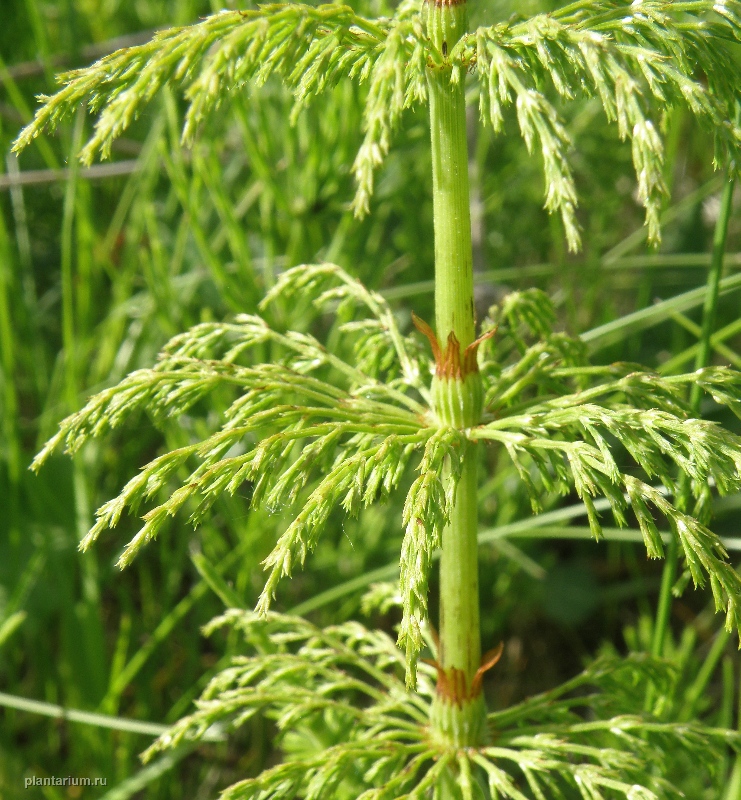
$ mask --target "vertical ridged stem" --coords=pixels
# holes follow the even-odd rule
[[[439,660],[442,667],[448,669],[452,667],[463,672],[469,687],[481,662],[478,580],[477,537],[477,465],[475,459],[475,445],[469,443],[449,525],[443,530],[440,575],[440,645]]]
[[[433,184],[435,260],[435,304],[437,337],[444,344],[450,331],[454,332],[461,346],[465,347],[475,339],[473,296],[472,254],[465,105],[464,76],[455,84],[451,84],[451,68],[433,68],[428,71],[430,107]],[[428,3],[428,35],[441,53],[449,53],[466,28],[466,4],[440,5]]]
[[[75,242],[74,236],[79,172],[79,163],[77,156],[83,141],[85,113],[84,107],[79,107],[75,121],[69,163],[69,176],[66,183],[63,210],[61,237],[62,328],[62,336],[65,365],[65,400],[69,411],[77,410],[79,399],[78,373],[80,363],[75,326],[75,281],[74,268]],[[73,487],[75,503],[77,541],[82,539],[91,527],[91,513],[85,469],[79,453],[73,460]],[[85,558],[81,563],[83,574],[82,589],[90,611],[98,606],[98,592],[97,562],[95,558]]]
[[[443,532],[440,566],[440,644],[438,661],[444,676],[439,686],[432,721],[438,736],[458,746],[479,743],[485,735],[483,699],[480,694],[471,698],[470,691],[481,660],[478,583],[477,538],[477,445],[469,443],[464,457],[463,468],[449,522]],[[444,345],[452,331],[462,349],[474,342],[475,330],[464,81],[451,82],[451,67],[430,67],[428,72],[433,178],[435,261],[435,302],[437,338]],[[444,378],[435,395],[450,401],[439,403],[436,411],[441,423],[461,428],[476,424],[479,419],[468,419],[471,407],[480,415],[480,378],[477,372],[465,376]],[[441,54],[447,56],[466,29],[466,4],[427,4],[428,35]]]
[[[734,184],[733,175],[735,171],[731,168],[723,191],[718,219],[715,226],[712,255],[706,286],[701,333],[695,365],[696,371],[705,367],[709,364],[712,347],[711,341],[715,323],[720,280],[722,275],[726,240],[731,212]],[[654,628],[651,651],[654,656],[659,657],[663,654],[665,637],[668,626],[672,602],[672,588],[676,579],[679,546],[676,537],[672,537],[667,552],[662,578],[656,621]],[[677,503],[681,510],[685,511],[691,497],[689,480],[683,472],[679,482]],[[699,414],[702,390],[699,384],[694,384],[691,389],[690,400],[691,411],[694,416]]]

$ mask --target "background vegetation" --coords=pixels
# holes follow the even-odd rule
[[[410,310],[432,319],[432,205],[426,112],[409,113],[380,176],[371,215],[362,222],[352,216],[352,162],[360,142],[360,99],[349,86],[338,87],[289,124],[291,100],[277,84],[235,93],[187,151],[179,146],[182,110],[175,98],[164,96],[115,145],[111,162],[84,171],[71,157],[90,124],[83,111],[54,137],[41,138],[19,158],[9,155],[11,143],[35,106],[34,95],[53,90],[56,70],[83,64],[124,44],[144,41],[156,27],[192,21],[223,3],[96,0],[9,0],[0,32],[0,135],[3,156],[0,195],[0,685],[0,796],[14,798],[29,774],[107,777],[106,790],[82,790],[93,797],[204,798],[271,761],[268,724],[258,718],[242,740],[176,750],[143,770],[137,758],[157,728],[126,731],[126,719],[168,724],[186,712],[208,678],[239,644],[228,637],[203,638],[199,627],[229,605],[253,606],[262,586],[259,564],[286,521],[281,513],[249,513],[244,499],[220,500],[211,519],[195,534],[179,517],[124,574],[113,565],[135,521],[82,558],[76,550],[96,507],[113,495],[146,459],[190,436],[182,424],[156,427],[143,416],[72,460],[60,456],[36,477],[26,470],[32,457],[63,416],[79,407],[89,393],[115,382],[132,369],[149,364],[168,337],[198,322],[253,310],[280,271],[305,261],[334,260],[392,301],[405,328],[410,329]],[[592,102],[569,107],[585,249],[577,256],[567,254],[560,222],[542,210],[542,171],[518,138],[470,125],[472,206],[478,316],[511,289],[539,285],[554,297],[565,330],[584,335],[596,362],[639,361],[666,375],[692,368],[714,223],[719,212],[722,177],[712,172],[710,139],[679,113],[667,119],[670,144],[665,173],[671,192],[660,249],[648,248],[627,145],[620,142]],[[642,545],[607,529],[607,542],[593,543],[576,497],[532,520],[528,500],[508,466],[494,462],[480,493],[482,528],[490,532],[480,555],[484,649],[504,640],[506,656],[486,684],[490,708],[498,708],[570,677],[599,651],[647,649],[662,565],[646,561]],[[277,608],[299,610],[320,623],[362,616],[361,598],[373,582],[394,579],[401,537],[400,508],[389,507],[334,525],[303,572],[279,589]],[[681,673],[669,703],[682,715],[735,726],[739,678],[738,656],[706,593],[688,591],[674,606],[670,653]],[[741,367],[739,307],[741,224],[732,217],[714,347],[716,362]],[[17,698],[116,717],[111,727],[46,717]],[[714,529],[741,550],[735,522],[741,498],[733,495],[715,503]],[[299,329],[327,324],[301,306],[280,309],[281,323]],[[471,3],[473,25],[484,12],[503,19],[523,4]],[[734,789],[728,770],[721,768],[707,798]],[[394,609],[372,613],[372,622],[390,631],[400,618]],[[47,798],[76,797],[79,788],[33,789]],[[361,0],[353,5],[365,13],[384,13],[381,2]],[[528,14],[548,6],[532,0]]]

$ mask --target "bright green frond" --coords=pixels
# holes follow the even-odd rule
[[[94,134],[81,153],[87,164],[97,155],[108,156],[112,144],[166,84],[179,85],[188,103],[183,138],[191,141],[198,126],[228,94],[248,82],[260,83],[277,73],[296,96],[297,108],[345,76],[368,84],[363,120],[365,137],[353,167],[358,186],[353,206],[359,216],[367,212],[376,169],[388,152],[393,131],[405,109],[427,100],[428,69],[451,68],[451,80],[459,80],[461,72],[474,67],[478,76],[481,113],[500,131],[505,107],[514,103],[522,137],[530,151],[539,148],[544,161],[547,210],[560,212],[571,249],[577,249],[580,237],[576,218],[577,192],[568,157],[571,143],[553,95],[561,102],[580,96],[598,97],[609,120],[617,123],[621,138],[630,138],[640,198],[645,207],[650,239],[659,240],[658,212],[665,193],[661,123],[665,110],[681,104],[713,128],[721,153],[738,155],[741,133],[732,123],[741,71],[727,46],[740,32],[737,0],[717,4],[704,0],[680,4],[657,0],[628,3],[621,0],[594,0],[522,21],[483,27],[461,39],[448,58],[441,55],[427,37],[418,1],[402,3],[393,17],[372,21],[359,16],[347,6],[269,5],[256,10],[218,13],[196,24],[159,33],[147,44],[117,52],[89,67],[66,74],[62,91],[45,100],[34,121],[19,136],[15,149],[23,149],[41,130],[52,128],[86,101],[99,115]]]
[[[386,385],[400,383],[403,387],[415,390],[423,397],[428,398],[427,378],[420,366],[416,338],[403,336],[393,312],[385,299],[378,293],[370,290],[337,265],[326,263],[315,265],[304,265],[283,272],[260,305],[265,309],[278,298],[311,298],[318,309],[339,314],[345,309],[360,308],[373,317],[346,323],[342,329],[354,334],[356,362],[366,377],[383,378]],[[378,385],[376,390],[383,392],[385,387]],[[427,410],[418,405],[419,410],[423,413]]]
[[[395,360],[388,370],[401,376],[396,389],[363,372],[360,367],[330,352],[310,334],[274,331],[259,316],[239,315],[230,323],[204,323],[168,342],[154,368],[133,373],[121,383],[94,396],[83,409],[62,422],[59,431],[34,461],[35,469],[61,444],[73,453],[88,440],[122,424],[133,412],[144,411],[157,421],[180,416],[217,388],[231,393],[233,398],[214,433],[157,457],[128,482],[119,495],[99,508],[96,523],[81,544],[87,549],[103,530],[116,526],[126,508],[135,513],[141,504],[166,491],[167,497],[145,513],[143,526],[126,548],[119,562],[124,567],[173,515],[187,507],[192,524],[197,525],[224,492],[232,495],[246,485],[254,508],[298,510],[296,516],[264,563],[269,575],[258,608],[266,612],[279,579],[304,561],[334,508],[351,515],[395,491],[415,450],[422,450],[436,431],[428,426],[424,406],[407,393],[411,383],[419,383],[419,367],[410,357],[392,314],[384,300],[360,286],[335,266],[296,269],[283,278],[269,300],[295,280],[309,291],[311,282],[325,284],[317,294],[320,307],[332,302],[362,302],[373,311],[380,326],[372,335],[385,337]],[[279,346],[281,363],[250,365],[251,351],[257,345]],[[425,524],[437,530],[442,509],[432,502],[416,509]],[[437,480],[442,454],[429,468],[428,481]]]
[[[440,547],[442,530],[448,520],[461,470],[461,463],[465,455],[465,437],[461,432],[451,428],[440,428],[427,440],[423,458],[419,468],[420,473],[410,489],[406,499],[403,514],[405,530],[400,559],[400,580],[399,585],[403,606],[403,615],[399,635],[399,645],[405,648],[409,669],[407,680],[410,687],[415,687],[417,657],[423,645],[423,625],[428,621],[428,582],[433,552]]]
[[[32,124],[23,131],[15,146],[20,150],[44,129],[52,128],[86,101],[94,111],[101,111],[94,136],[82,151],[83,160],[89,163],[99,153],[106,158],[114,139],[122,133],[166,83],[180,85],[189,103],[184,132],[185,140],[191,139],[198,125],[230,92],[251,80],[263,83],[273,72],[281,75],[302,101],[351,72],[365,69],[372,64],[373,52],[385,37],[385,25],[360,18],[348,6],[330,5],[316,7],[300,4],[276,4],[249,11],[223,11],[191,26],[170,29],[158,34],[147,44],[118,51],[85,68],[63,75],[64,88],[54,96],[47,98]]]
[[[433,689],[433,669],[425,665],[420,672],[420,694],[408,694],[402,681],[406,666],[403,656],[386,633],[368,630],[353,621],[321,630],[304,619],[270,613],[266,617],[232,610],[209,625],[208,632],[227,625],[241,631],[249,642],[257,638],[269,645],[267,653],[234,659],[232,665],[217,675],[205,690],[195,713],[179,722],[146,753],[148,758],[164,748],[200,738],[211,726],[237,728],[259,710],[273,718],[283,735],[308,733],[318,725],[323,731],[336,730],[341,740],[337,745],[283,764],[227,789],[226,798],[275,798],[296,796],[322,798],[331,796],[339,781],[358,785],[358,794],[369,786],[385,787],[379,797],[397,798],[417,782],[419,769],[428,769],[435,754],[424,740],[429,704]],[[402,769],[416,764],[416,769]]]
[[[354,163],[353,170],[358,186],[353,205],[356,214],[361,216],[367,213],[374,183],[373,172],[382,162],[389,149],[391,135],[401,116],[403,110],[427,99],[427,86],[426,69],[430,46],[424,31],[421,17],[415,13],[420,3],[402,3],[384,43],[383,50],[373,65],[369,78],[369,89],[364,112],[364,124],[365,137]]]
[[[258,654],[238,657],[212,680],[197,703],[197,711],[177,723],[146,752],[147,759],[166,748],[201,739],[208,731],[236,729],[260,710],[277,723],[285,755],[283,763],[228,788],[223,796],[235,800],[278,800],[284,798],[358,797],[364,800],[404,800],[439,796],[443,786],[457,800],[482,797],[477,788],[488,784],[492,798],[503,800],[591,800],[609,798],[652,800],[677,796],[678,788],[667,781],[670,766],[683,759],[697,770],[711,767],[729,745],[738,745],[738,734],[691,723],[660,722],[637,712],[648,685],[661,687],[673,678],[669,665],[640,655],[625,659],[601,658],[567,683],[489,716],[490,741],[480,746],[459,749],[430,738],[428,729],[435,674],[430,665],[420,664],[418,691],[410,694],[404,688],[405,657],[385,633],[368,630],[355,622],[321,629],[300,618],[271,614],[263,619],[250,612],[231,610],[208,626],[208,633],[225,626],[239,630],[248,642],[258,644]]]
[[[543,490],[565,494],[573,488],[587,507],[590,526],[597,539],[602,531],[593,501],[598,496],[608,498],[617,525],[626,525],[626,509],[631,508],[641,529],[648,554],[654,558],[663,556],[663,543],[653,515],[664,516],[679,543],[695,585],[703,586],[709,578],[717,609],[726,611],[728,629],[737,629],[741,623],[741,579],[728,562],[726,552],[716,534],[666,498],[677,491],[679,474],[685,473],[698,496],[710,486],[724,494],[741,489],[741,439],[713,422],[691,418],[679,390],[684,384],[699,381],[703,389],[720,401],[737,409],[741,375],[716,367],[693,374],[666,379],[644,373],[633,373],[572,393],[549,397],[549,372],[557,371],[547,362],[543,373],[529,365],[538,346],[532,346],[508,372],[520,377],[515,394],[502,376],[493,379],[486,397],[498,418],[471,431],[471,438],[499,442],[507,451],[529,493],[534,510],[539,511]],[[586,371],[577,369],[561,371],[568,380]],[[663,486],[662,492],[637,476],[635,472]],[[625,452],[636,467],[625,468]],[[527,370],[516,369],[525,361]]]
[[[171,340],[153,369],[136,371],[118,385],[93,397],[81,411],[69,417],[33,463],[36,469],[62,443],[73,453],[87,440],[121,424],[131,413],[143,411],[157,421],[184,414],[215,389],[231,392],[233,399],[213,433],[155,458],[100,510],[82,548],[119,522],[125,510],[136,513],[141,504],[165,494],[143,517],[144,523],[119,560],[123,566],[177,513],[186,508],[194,525],[200,522],[223,493],[233,494],[246,485],[253,507],[294,510],[295,516],[263,564],[269,573],[257,609],[266,614],[280,580],[304,563],[333,512],[352,514],[395,492],[416,453],[422,453],[419,474],[409,490],[403,510],[404,535],[400,557],[400,591],[403,613],[398,643],[404,647],[412,686],[428,614],[428,580],[432,557],[447,523],[468,440],[494,440],[507,450],[538,511],[544,490],[564,494],[574,489],[586,505],[595,537],[602,531],[593,499],[607,497],[617,524],[625,526],[629,509],[635,516],[651,558],[663,555],[663,542],[653,515],[664,516],[677,538],[696,586],[709,580],[718,607],[726,611],[729,628],[741,623],[741,583],[716,535],[668,498],[677,491],[677,474],[685,473],[699,501],[706,502],[709,486],[723,494],[741,488],[741,440],[714,423],[691,418],[683,394],[688,383],[697,382],[711,397],[738,412],[741,407],[741,381],[737,372],[712,367],[693,374],[663,378],[623,365],[588,367],[580,341],[552,331],[554,312],[546,296],[535,290],[511,295],[490,312],[486,325],[498,329],[479,354],[486,406],[484,423],[468,431],[441,426],[429,408],[415,341],[403,335],[388,303],[333,264],[298,267],[281,275],[263,305],[302,296],[322,311],[342,313],[344,332],[354,338],[350,361],[331,351],[308,333],[275,331],[258,316],[240,315],[231,322],[202,324]],[[256,345],[277,347],[282,360],[272,364],[251,364]]]
[[[273,73],[279,76],[296,97],[296,109],[344,77],[370,85],[364,115],[365,138],[353,167],[359,185],[354,203],[357,214],[365,214],[373,188],[373,172],[388,152],[391,134],[404,108],[426,99],[426,42],[414,4],[403,4],[392,19],[369,20],[356,14],[350,7],[332,4],[318,6],[292,3],[265,5],[256,10],[220,12],[196,24],[159,33],[147,44],[120,50],[88,67],[62,75],[63,88],[55,95],[41,98],[44,104],[18,138],[14,149],[23,150],[41,131],[52,130],[83,103],[99,114],[93,135],[80,154],[83,162],[89,165],[96,156],[109,157],[113,141],[123,133],[164,86],[178,86],[187,101],[183,140],[191,143],[198,128],[216,107],[247,83],[263,84]]]
[[[663,0],[598,0],[586,3],[574,3],[550,14],[542,14],[525,21],[483,27],[461,40],[451,58],[461,65],[474,65],[478,76],[481,115],[498,131],[502,128],[504,108],[514,102],[521,133],[531,153],[537,145],[544,160],[547,210],[560,212],[570,247],[575,250],[580,243],[575,211],[578,196],[568,158],[571,141],[548,90],[563,102],[581,96],[598,97],[609,121],[617,122],[620,138],[630,138],[640,200],[645,207],[650,241],[659,240],[659,209],[667,190],[663,178],[664,149],[660,131],[662,117],[669,108],[682,105],[711,127],[726,154],[737,155],[741,144],[741,133],[732,125],[741,71],[728,46],[741,35],[738,2],[715,4],[709,1],[674,3]]]

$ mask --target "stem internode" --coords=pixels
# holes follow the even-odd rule
[[[443,65],[428,69],[432,153],[435,254],[435,299],[437,339],[445,349],[446,365],[457,365],[457,369],[446,370],[441,362],[433,386],[433,406],[440,424],[463,429],[479,423],[481,411],[481,384],[474,358],[467,357],[475,340],[475,322],[464,81],[451,82],[452,69],[447,63],[447,56],[466,29],[466,4],[429,2],[427,9],[428,35],[443,58]],[[440,569],[440,635],[438,661],[439,673],[438,690],[431,721],[435,735],[456,747],[480,745],[486,738],[486,715],[479,670],[481,662],[477,543],[477,444],[469,442],[463,455],[463,468],[447,527],[443,530]],[[451,347],[459,352],[448,352]]]

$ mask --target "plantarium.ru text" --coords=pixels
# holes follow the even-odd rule
[[[222,494],[248,490],[253,508],[292,509],[293,518],[265,560],[266,582],[256,610],[229,609],[206,629],[230,628],[245,639],[245,652],[215,674],[192,712],[155,741],[145,758],[218,730],[233,730],[258,713],[275,720],[281,737],[308,730],[337,731],[331,745],[286,752],[283,761],[224,790],[225,798],[354,798],[392,800],[396,798],[646,800],[677,796],[687,763],[699,770],[741,743],[735,732],[673,717],[660,702],[673,678],[662,656],[673,590],[708,584],[730,632],[741,625],[741,582],[719,538],[708,527],[709,497],[741,489],[741,437],[698,416],[703,396],[741,416],[741,373],[709,363],[709,350],[741,135],[736,119],[741,72],[734,50],[741,37],[740,3],[585,0],[528,18],[512,18],[469,30],[467,2],[404,2],[389,17],[365,18],[346,5],[267,5],[256,10],[217,13],[192,26],[160,32],[147,44],[116,52],[90,67],[70,73],[16,141],[19,150],[87,102],[99,116],[93,136],[80,153],[84,163],[103,155],[165,85],[179,87],[188,103],[183,140],[192,142],[202,122],[242,84],[279,76],[296,96],[296,111],[342,80],[365,86],[364,139],[354,164],[356,215],[372,213],[374,179],[405,108],[429,106],[434,224],[435,320],[398,319],[385,299],[350,275],[351,265],[312,264],[282,271],[254,313],[200,324],[170,340],[153,367],[133,372],[66,419],[33,463],[37,470],[58,446],[72,453],[142,410],[157,420],[199,413],[207,396],[228,397],[212,430],[154,458],[103,507],[81,547],[87,549],[128,510],[153,502],[118,562],[125,567],[181,508],[198,525]],[[508,294],[476,326],[466,110],[466,93],[478,94],[482,123],[500,133],[511,107],[528,150],[543,158],[546,209],[559,215],[569,249],[581,246],[576,187],[561,108],[573,99],[591,97],[629,143],[650,240],[658,243],[660,207],[665,195],[663,117],[667,109],[683,107],[714,132],[717,164],[726,174],[703,317],[704,337],[693,373],[663,377],[629,363],[590,366],[583,341],[555,330],[553,302],[536,288]],[[596,540],[601,536],[600,510],[608,509],[618,527],[638,524],[649,558],[667,558],[650,653],[598,657],[583,673],[558,687],[498,711],[487,710],[483,686],[503,654],[501,645],[482,654],[478,581],[478,490],[491,447],[511,460],[538,513],[546,496],[577,494]],[[280,582],[308,559],[332,513],[355,514],[407,487],[400,558],[398,641],[353,621],[324,628],[270,609]],[[333,321],[326,345],[309,332],[282,330],[280,308],[307,303]],[[430,625],[427,581],[439,554],[439,631]],[[397,602],[397,592],[380,589],[379,602]]]

